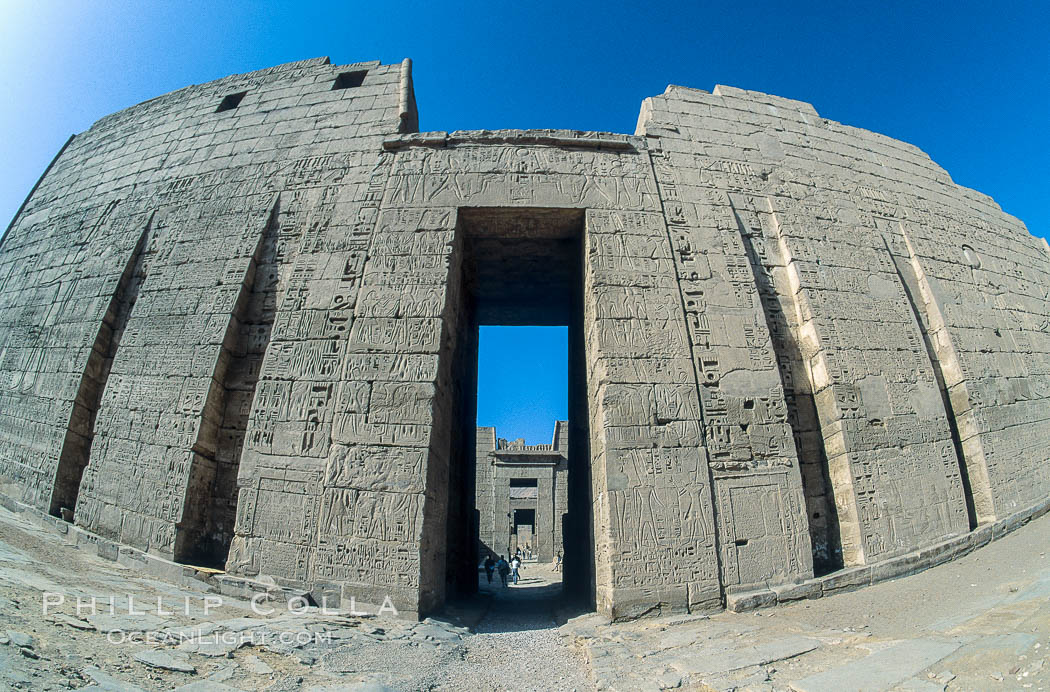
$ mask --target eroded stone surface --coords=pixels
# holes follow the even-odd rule
[[[161,650],[145,650],[135,654],[134,659],[149,666],[178,672],[189,673],[196,673],[196,668],[188,661],[187,656]]]

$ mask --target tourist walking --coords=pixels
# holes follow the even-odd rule
[[[507,586],[508,575],[510,571],[509,565],[505,558],[501,555],[499,560],[496,564],[496,569],[500,576],[503,587]]]
[[[555,572],[560,572],[562,567],[562,551],[559,550],[555,558],[554,562],[554,566],[553,568]]]
[[[510,562],[510,575],[512,580],[514,584],[517,584],[519,580],[519,571],[522,563],[520,558],[516,555],[515,555]]]
[[[493,572],[495,568],[496,564],[491,555],[486,557],[484,562],[484,566],[486,573],[488,583],[491,584],[493,576]]]

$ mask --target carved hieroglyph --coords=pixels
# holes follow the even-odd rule
[[[1050,488],[1050,249],[987,197],[961,187],[916,147],[821,118],[809,104],[721,86],[710,93],[676,86],[644,102],[634,136],[549,130],[418,133],[409,63],[335,66],[320,58],[192,86],[108,116],[68,142],[24,203],[0,245],[0,491],[119,542],[179,561],[222,563],[233,575],[267,575],[282,583],[419,612],[437,609],[477,564],[476,488],[482,438],[473,427],[471,358],[481,322],[569,324],[573,445],[567,454],[566,565],[601,611],[617,616],[721,606],[727,589],[788,583],[847,566],[870,564],[925,547],[1041,502]]]

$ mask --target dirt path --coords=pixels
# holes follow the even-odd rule
[[[492,586],[482,577],[479,583],[479,599],[488,599],[485,615],[474,628],[475,634],[464,642],[465,653],[462,660],[451,663],[442,673],[444,678],[438,688],[444,690],[588,690],[594,688],[587,675],[585,663],[557,627],[556,612],[560,604],[561,575],[552,571],[550,564],[525,563],[518,584],[502,588],[496,575]]]

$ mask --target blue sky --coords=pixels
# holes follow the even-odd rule
[[[826,118],[879,132],[918,145],[960,183],[989,194],[1039,236],[1050,230],[1050,1],[997,2],[768,2],[575,2],[538,0],[526,3],[348,2],[198,2],[186,0],[0,0],[0,207],[0,230],[5,227],[62,142],[104,115],[180,87],[293,60],[328,55],[337,63],[379,59],[388,64],[412,57],[421,130],[544,127],[633,132],[641,101],[672,83],[706,89],[720,83],[808,101]]]
[[[509,439],[524,438],[528,444],[548,444],[552,441],[555,420],[567,420],[567,331],[566,327],[500,327],[482,326],[480,330],[479,357],[478,426],[496,426],[497,435]]]
[[[179,0],[0,0],[0,203],[3,229],[63,141],[104,115],[180,87],[283,62],[324,55],[339,63],[376,59],[389,63],[413,57],[421,129],[552,127],[633,132],[641,99],[663,91],[668,82],[706,89],[721,83],[808,101],[825,117],[899,138],[921,147],[960,183],[989,194],[1039,236],[1050,230],[1050,1],[986,2],[767,2],[575,2],[539,0],[523,3],[353,2],[235,2]]]

